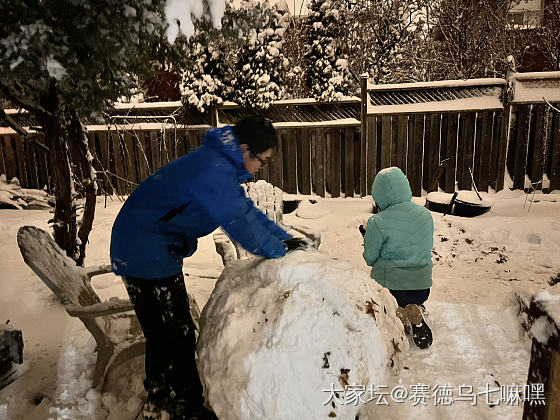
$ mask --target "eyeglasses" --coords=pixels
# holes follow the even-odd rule
[[[253,158],[258,160],[260,162],[261,166],[262,167],[268,164],[268,159],[263,159],[257,155],[252,155]]]

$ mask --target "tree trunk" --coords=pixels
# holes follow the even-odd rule
[[[56,203],[53,221],[54,238],[57,244],[79,265],[83,265],[85,257],[85,250],[93,222],[95,210],[97,188],[96,183],[96,174],[93,168],[93,156],[90,152],[86,135],[75,109],[67,109],[60,101],[55,82],[53,78],[47,90],[34,99],[36,107],[30,106],[30,100],[24,101],[13,92],[22,93],[22,99],[27,94],[32,96],[39,92],[27,92],[22,86],[18,86],[13,91],[0,83],[0,91],[13,103],[35,115],[43,129],[46,145],[49,149],[50,156],[52,163]],[[76,199],[79,195],[85,199],[84,210],[81,222],[78,223]],[[74,175],[78,183],[74,182]],[[78,191],[74,188],[78,185]]]
[[[45,141],[50,150],[53,161],[53,174],[56,204],[53,227],[55,242],[79,265],[84,265],[85,251],[94,218],[96,199],[96,191],[95,172],[92,168],[92,159],[83,127],[75,111],[70,111],[60,111],[44,117],[42,124],[45,131]],[[85,201],[83,214],[78,231],[77,205],[75,199],[79,196],[83,196]],[[74,183],[74,176],[78,178],[78,183]],[[79,191],[75,190],[75,185],[79,186]]]
[[[56,242],[66,253],[72,259],[77,260],[79,256],[76,240],[77,225],[76,220],[76,210],[74,202],[74,187],[70,163],[70,159],[68,145],[65,131],[62,122],[65,115],[57,112],[45,116],[41,122],[45,133],[45,140],[46,144],[49,148],[52,161],[56,205],[54,214],[53,223],[54,238]]]
[[[88,140],[85,133],[84,128],[75,112],[72,112],[68,129],[69,136],[68,143],[73,151],[72,155],[75,164],[81,168],[80,172],[83,177],[81,184],[83,188],[82,194],[85,198],[84,210],[78,234],[79,242],[79,256],[76,260],[78,265],[83,265],[86,253],[85,250],[92,227],[94,218],[97,192],[96,175],[93,165],[93,156],[88,145]]]

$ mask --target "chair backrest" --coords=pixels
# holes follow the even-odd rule
[[[17,238],[19,248],[25,262],[43,281],[59,299],[64,304],[71,303],[77,305],[85,306],[101,302],[99,297],[92,288],[90,280],[86,273],[85,268],[76,265],[74,261],[57,245],[53,238],[48,232],[33,226],[24,226],[19,228]]]
[[[277,223],[282,222],[283,214],[283,205],[282,190],[263,180],[257,180],[259,181],[243,184],[246,194],[254,203],[256,207],[257,207],[273,221]]]
[[[282,190],[263,180],[259,180],[255,182],[250,182],[243,185],[247,197],[251,199],[256,207],[260,209],[267,217],[276,223],[282,222],[283,214],[283,209]],[[246,250],[237,242],[232,240],[236,250],[237,258],[240,259],[245,259],[252,258],[255,256]]]

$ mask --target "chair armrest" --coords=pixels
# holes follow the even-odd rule
[[[222,231],[217,232],[213,236],[216,252],[221,256],[223,265],[225,266],[231,262],[238,259],[238,255],[234,244],[227,234]]]
[[[107,265],[103,265],[86,267],[86,274],[90,279],[94,276],[102,274],[104,274],[112,272],[112,266],[109,264],[105,264]]]
[[[319,249],[321,242],[321,234],[313,231],[306,226],[301,225],[297,226],[291,225],[283,222],[279,223],[280,227],[288,231],[293,230],[301,234],[312,241],[312,245],[315,249]]]
[[[81,318],[92,318],[114,314],[133,310],[133,307],[129,300],[115,299],[110,300],[86,306],[82,306],[73,304],[66,304],[65,307],[69,315]]]

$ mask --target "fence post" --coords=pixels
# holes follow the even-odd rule
[[[360,78],[361,96],[361,118],[360,141],[360,194],[362,197],[368,194],[367,187],[367,147],[368,141],[367,132],[368,134],[367,125],[367,105],[368,95],[367,91],[368,73],[363,73]]]
[[[506,157],[510,134],[511,116],[511,101],[513,97],[514,82],[513,77],[515,73],[510,67],[506,74],[506,83],[503,89],[502,96],[503,109],[502,120],[501,135],[498,152],[498,161],[496,177],[496,192],[502,190],[504,186],[504,181],[506,166]]]
[[[218,125],[218,108],[217,106],[213,106],[210,108],[211,120],[211,126],[213,127],[217,127]]]

